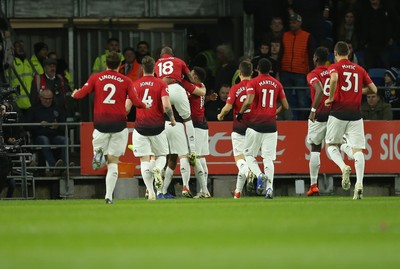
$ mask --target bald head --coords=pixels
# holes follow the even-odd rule
[[[166,46],[162,48],[160,55],[169,54],[169,55],[173,55],[173,52],[171,48],[167,46]]]

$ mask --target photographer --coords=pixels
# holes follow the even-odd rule
[[[8,188],[6,196],[8,198],[12,198],[15,187],[15,182],[13,178],[6,178],[11,174],[12,168],[12,163],[10,158],[8,154],[10,149],[14,148],[19,145],[23,142],[23,137],[25,133],[21,126],[2,126],[3,122],[6,123],[13,123],[18,121],[18,117],[17,112],[13,112],[13,106],[9,103],[5,101],[2,101],[0,107],[0,123],[1,125],[0,132],[0,193],[3,188],[7,186]],[[8,146],[8,149],[5,147]]]

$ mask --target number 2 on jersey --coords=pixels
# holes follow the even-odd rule
[[[110,92],[104,100],[103,103],[106,104],[115,104],[116,102],[116,100],[112,99],[116,91],[116,88],[114,84],[109,83],[105,85],[104,86],[103,91],[108,92],[106,91],[110,91]]]

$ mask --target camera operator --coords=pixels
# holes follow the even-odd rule
[[[12,178],[6,178],[11,174],[12,168],[12,164],[11,159],[9,156],[10,149],[21,144],[23,141],[23,137],[25,133],[21,126],[3,126],[2,123],[13,123],[18,121],[18,113],[13,111],[13,107],[9,102],[2,101],[2,103],[0,106],[0,121],[1,119],[0,137],[1,141],[0,142],[1,149],[0,150],[0,193],[4,187],[8,187],[6,197],[8,198],[12,198],[15,187],[15,180]],[[7,145],[8,149],[5,148]]]

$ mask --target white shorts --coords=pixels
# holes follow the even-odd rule
[[[145,136],[138,133],[135,128],[132,134],[132,140],[134,147],[133,153],[136,157],[140,157],[153,155],[158,156],[164,156],[169,153],[168,144],[167,138],[165,130],[159,134],[154,136]]]
[[[189,153],[189,149],[186,134],[184,128],[184,124],[179,122],[177,122],[175,126],[171,126],[169,121],[165,121],[165,129],[169,146],[169,153],[172,154],[178,154],[179,156],[188,155]]]
[[[190,106],[188,98],[186,91],[180,84],[175,83],[173,84],[168,85],[169,96],[171,104],[172,105],[174,106],[178,113],[184,120],[190,117],[191,113]]]
[[[231,135],[232,142],[233,154],[235,156],[242,155],[244,151],[244,146],[245,136],[237,133],[236,132],[232,132]]]
[[[271,133],[260,133],[250,128],[247,128],[245,137],[244,146],[244,156],[251,156],[256,157],[258,154],[261,147],[261,155],[263,159],[274,160],[276,159],[276,154],[277,140],[278,136],[277,132]]]
[[[313,122],[310,120],[308,120],[308,127],[307,142],[308,144],[321,145],[325,138],[326,134],[326,130],[327,122],[319,122],[317,121]]]
[[[196,128],[194,128],[195,132],[195,146],[196,154],[199,156],[205,156],[210,154],[209,151],[209,137],[208,130],[204,129]]]
[[[104,155],[110,155],[118,157],[122,156],[125,152],[127,147],[128,139],[128,135],[129,133],[127,127],[121,131],[116,133],[103,133],[94,128],[93,135],[93,140],[92,142],[94,151],[102,147]]]
[[[349,144],[354,148],[365,149],[365,137],[364,132],[363,119],[358,120],[354,121],[346,121],[338,119],[333,116],[329,116],[327,124],[326,143],[331,144],[343,144],[343,137],[345,136]]]

